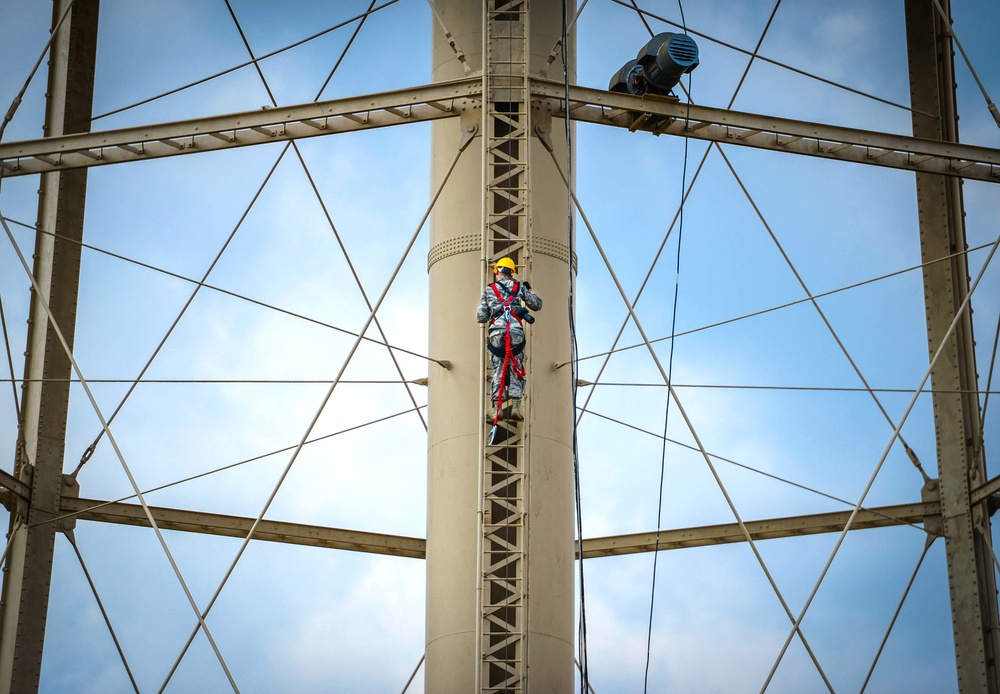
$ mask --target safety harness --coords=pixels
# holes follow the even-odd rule
[[[504,359],[501,371],[493,424],[495,428],[499,419],[501,408],[504,398],[507,369],[510,368],[518,378],[524,378],[526,373],[517,356],[523,351],[525,342],[523,341],[512,348],[511,339],[511,321],[516,320],[520,326],[521,322],[519,317],[511,311],[511,307],[518,294],[520,287],[519,283],[515,282],[509,294],[505,298],[506,289],[497,283],[489,285],[502,305],[502,313],[496,315],[491,321],[491,325],[502,317],[505,323],[504,348],[496,347],[488,340],[487,345],[491,353]]]
[[[515,281],[509,295],[505,297],[506,288],[496,283],[492,283],[490,287],[501,304],[501,309],[492,318],[490,322],[491,325],[502,317],[506,324],[506,342],[509,342],[509,336],[511,320],[516,320],[520,326],[522,320],[512,312],[512,305],[518,294],[520,285]],[[504,357],[510,348],[495,347],[488,342],[488,348],[495,356]],[[512,349],[515,356],[523,351],[525,342],[521,342]]]

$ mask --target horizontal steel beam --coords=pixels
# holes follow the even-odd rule
[[[262,520],[253,536],[259,540],[415,558],[425,558],[426,543],[424,539],[269,520]],[[744,542],[746,538],[736,523],[666,530],[653,532],[588,539],[584,539],[584,559],[690,547]],[[254,522],[252,518],[150,506],[151,513],[161,529],[245,538]],[[843,531],[851,511],[752,521],[744,523],[754,540],[771,539]],[[61,512],[77,519],[149,527],[149,521],[140,505],[117,502],[105,502],[64,496],[60,504]],[[859,510],[850,529],[857,530],[910,524],[921,525],[925,517],[940,515],[940,505],[936,501]]]
[[[996,497],[1000,492],[1000,474],[977,488],[971,490],[970,496],[970,500],[973,505],[989,497],[993,497],[991,507],[995,506],[997,502]]]
[[[717,142],[906,170],[947,175],[996,183],[1000,183],[1000,149],[967,145],[774,117],[687,104],[672,98],[648,95],[638,96],[570,85],[568,93],[562,83],[535,79],[532,83],[532,95],[548,100],[548,108],[554,115],[563,116],[568,95],[570,119],[662,134],[667,134]]]
[[[241,147],[458,116],[465,110],[481,107],[482,80],[473,78],[351,98],[78,135],[0,143],[0,178]],[[631,95],[570,85],[568,93],[570,119],[660,134],[666,134],[844,161],[1000,183],[1000,150],[994,149],[685,104],[671,98]],[[567,93],[563,84],[534,78],[530,85],[537,104],[558,116],[564,115]]]
[[[690,547],[744,542],[747,538],[737,523],[667,530],[584,540],[583,547],[584,558],[591,558]],[[772,539],[843,531],[852,511],[846,511],[745,522],[746,529],[754,540]],[[940,504],[936,502],[917,503],[859,510],[851,525],[851,530],[857,530],[909,524],[914,525],[923,523],[925,517],[940,514]]]
[[[425,557],[425,540],[407,537],[269,520],[264,519],[259,523],[253,537],[259,540],[417,558]],[[245,538],[255,520],[251,518],[159,507],[149,507],[151,514],[161,529]],[[62,514],[74,514],[77,519],[150,527],[148,518],[140,505],[63,497],[61,507]]]
[[[465,108],[478,107],[482,90],[481,79],[467,79],[362,96],[287,107],[279,107],[217,116],[98,132],[5,143],[0,143],[0,178],[197,153],[383,127],[404,123],[459,116]]]
[[[8,497],[12,494],[25,500],[28,500],[30,496],[30,487],[6,471],[0,470],[0,494],[4,491],[8,491]],[[5,498],[3,504],[11,511],[13,506],[8,505]]]

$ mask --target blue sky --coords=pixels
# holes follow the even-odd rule
[[[716,462],[727,491],[744,520],[849,509],[816,491],[855,503],[893,434],[814,308],[807,302],[702,330],[698,329],[805,298],[782,250],[813,295],[916,267],[920,261],[913,175],[899,171],[727,146],[709,151],[684,210],[683,229],[671,234],[636,310],[649,337],[668,336],[678,284],[672,377],[694,430]],[[297,444],[354,341],[351,335],[243,300],[243,296],[346,330],[359,329],[368,312],[295,152],[287,152],[206,281],[232,294],[201,289],[111,428],[142,489],[164,485]],[[424,569],[421,561],[254,542],[239,563],[208,622],[241,691],[401,691],[423,651]],[[666,391],[648,352],[641,346],[612,357],[592,395],[578,431],[585,537],[654,530],[661,463],[665,473],[662,528],[732,522],[732,513],[700,455],[674,443],[661,447]],[[251,109],[270,103],[256,73],[247,68],[134,108],[126,107],[240,64],[248,58],[223,1],[103,0],[94,109],[99,130]],[[788,633],[789,623],[748,546],[741,544],[662,553],[658,561],[649,691],[727,692],[759,690]],[[196,280],[207,271],[282,152],[279,144],[90,170],[85,240],[96,248]],[[300,150],[369,297],[378,297],[429,202],[429,126],[417,124],[300,142]],[[419,537],[425,533],[425,433],[413,412],[304,447],[266,517]],[[577,197],[630,298],[638,291],[681,199],[707,145],[581,123],[575,126]],[[908,527],[849,534],[802,625],[836,691],[858,691],[925,543],[922,531]],[[76,357],[106,417],[115,409],[192,294],[192,283],[94,250],[84,250]],[[142,691],[158,690],[192,627],[191,611],[155,537],[144,529],[80,522],[76,537]],[[902,3],[783,1],[761,47],[761,55],[900,105],[909,102]],[[819,305],[863,374],[895,422],[902,416],[928,365],[921,278],[914,270],[821,298]],[[587,560],[585,567],[591,685],[601,694],[641,690],[652,584],[652,555]],[[45,692],[132,691],[69,542],[57,539],[42,685]],[[867,691],[957,692],[943,542],[929,551]],[[402,0],[369,18],[321,98],[335,98],[429,83],[431,11],[424,0]],[[908,111],[757,61],[732,104],[738,110],[903,134],[911,129]],[[398,377],[383,350],[365,345],[347,369],[315,432],[330,435],[413,407]],[[256,517],[289,459],[283,452],[149,494],[148,503]],[[607,0],[590,0],[578,22],[578,83],[600,89],[650,36],[631,9]],[[368,2],[274,3],[231,0],[255,54],[272,52],[363,12]],[[577,218],[579,352],[584,357],[608,351],[627,313],[583,222]],[[0,0],[0,105],[6,110],[44,45],[51,12],[47,2]],[[351,24],[261,64],[279,105],[314,100],[355,27]],[[426,229],[378,314],[389,341],[424,355],[427,346]],[[823,536],[759,542],[757,547],[794,613],[807,599],[838,538]],[[715,0],[683,4],[688,28],[750,51],[756,45],[774,3]],[[240,545],[237,539],[166,533],[168,544],[199,605],[213,594]],[[1000,88],[992,36],[1000,8],[984,0],[955,3],[955,30],[994,100]],[[697,36],[702,57],[689,88],[697,104],[726,108],[745,68],[747,56]],[[7,241],[0,248],[0,288],[17,376],[21,375],[29,282]],[[1000,133],[963,62],[956,63],[962,142],[1000,148]],[[921,478],[897,445],[890,450],[865,505],[918,501]],[[114,499],[132,493],[120,461],[105,439],[80,474],[81,496]],[[229,685],[207,641],[199,635],[167,691],[225,691]],[[1000,276],[991,266],[974,298],[979,371],[984,384],[995,345]],[[964,184],[969,247],[995,242],[1000,203],[994,184]],[[798,640],[791,643],[768,692],[823,691],[822,681]],[[81,387],[73,387],[65,469],[72,470],[101,427]],[[930,397],[921,397],[901,430],[930,475],[937,474]],[[7,219],[35,223],[38,179],[25,176],[0,184],[0,210]],[[3,138],[8,141],[41,136],[44,76],[37,76]],[[7,384],[0,393],[0,446],[12,453],[16,432],[13,397]],[[694,438],[673,404],[667,438],[690,446]],[[403,355],[399,363],[407,380],[426,376],[426,360]],[[679,22],[677,2],[639,2],[654,15]],[[988,407],[985,449],[996,441],[998,414]],[[603,359],[581,361],[580,378],[594,381]],[[31,231],[13,224],[17,244],[30,255]],[[968,256],[973,277],[986,257],[982,249]],[[539,320],[562,320],[561,307],[547,306]],[[642,342],[630,323],[619,346]],[[671,343],[660,341],[656,354],[667,365]],[[651,18],[654,32],[675,30]]]

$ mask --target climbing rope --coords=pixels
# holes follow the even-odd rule
[[[505,398],[506,378],[509,369],[516,377],[521,379],[525,378],[526,373],[520,361],[513,352],[511,342],[511,323],[512,319],[509,305],[504,309],[505,330],[504,343],[505,341],[504,359],[501,370],[493,423],[494,431],[500,416],[502,404]]]

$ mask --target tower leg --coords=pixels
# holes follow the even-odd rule
[[[967,248],[963,215],[962,182],[959,178],[917,172],[917,196],[929,347],[932,357],[944,341],[943,351],[932,372],[933,404],[938,446],[939,485],[953,622],[958,681],[961,691],[1000,692],[997,586],[989,548],[990,516],[986,501],[972,504],[970,490],[987,480],[981,448],[981,426],[971,313],[967,309],[948,339],[944,340],[969,289],[967,257],[961,253],[947,262],[934,262]],[[949,31],[936,6],[939,0],[907,0],[905,6],[914,137],[958,142],[952,50]],[[946,13],[951,3],[940,0]]]
[[[573,685],[574,638],[572,397],[569,368],[553,370],[553,364],[566,361],[569,354],[568,290],[570,273],[566,190],[547,153],[530,127],[530,98],[489,89],[497,98],[482,111],[432,125],[432,181],[438,181],[452,161],[463,132],[478,131],[477,142],[467,149],[433,212],[429,260],[430,352],[447,356],[451,369],[434,368],[429,377],[426,691],[569,691]],[[493,252],[515,257],[520,279],[528,279],[545,304],[528,336],[528,392],[522,408],[525,422],[507,422],[496,446],[487,446],[483,413],[487,396],[483,335],[474,317]],[[503,71],[502,78],[523,79],[510,64],[490,65],[489,13],[495,0],[478,5],[458,0],[440,0],[434,4],[441,20],[435,27],[433,58],[435,82],[466,76],[449,42],[455,40],[472,69]],[[502,33],[493,43],[520,39],[516,23],[524,21],[525,70],[539,71],[561,35],[562,3],[537,0],[504,4],[493,31]],[[502,650],[499,632],[489,633],[489,624],[512,632],[520,650]],[[567,149],[560,122],[552,139],[557,156],[565,167]],[[513,484],[496,486],[493,502],[484,501],[495,475],[509,475]],[[483,665],[488,656],[496,659],[496,668],[514,667],[511,680]],[[498,225],[510,233],[510,244],[490,245]],[[491,557],[514,574],[489,573]],[[493,604],[508,598],[519,615]],[[503,220],[496,218],[505,201],[513,201]],[[561,65],[553,64],[548,74],[561,74]],[[495,74],[484,74],[484,84],[491,84]],[[513,459],[515,472],[505,469]]]
[[[40,291],[32,293],[25,365],[25,382],[15,474],[30,487],[30,499],[18,499],[11,515],[10,549],[4,575],[0,613],[0,692],[36,692],[39,684],[55,540],[56,524],[43,522],[57,515],[64,484],[63,468],[71,364],[41,301],[48,305],[63,336],[72,349],[74,336],[87,179],[87,168],[43,174],[40,187],[38,226],[33,273]],[[48,137],[90,131],[99,8],[99,0],[76,0],[52,43],[45,132]],[[70,0],[57,0],[53,4],[53,27],[65,12]]]

